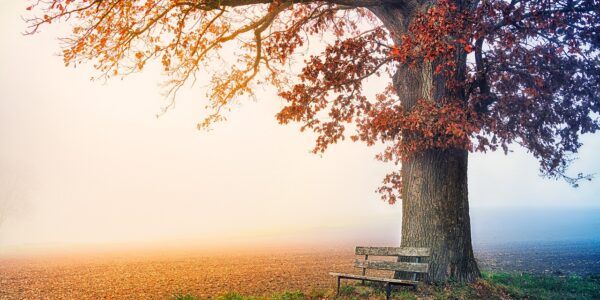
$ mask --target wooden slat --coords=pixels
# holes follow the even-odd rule
[[[408,272],[427,273],[429,264],[425,263],[402,262],[386,261],[380,261],[360,260],[356,259],[355,262],[355,267],[360,268],[374,269],[383,270],[404,271]]]
[[[333,273],[329,273],[330,275],[342,278],[373,281],[384,282],[388,282],[397,284],[416,285],[420,282],[417,281],[411,280],[398,279],[388,278],[369,276],[364,276],[355,274]]]
[[[358,255],[386,256],[397,256],[420,257],[426,257],[430,256],[430,248],[402,247],[365,247],[357,246],[356,249],[355,254]]]

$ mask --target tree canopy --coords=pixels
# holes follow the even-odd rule
[[[475,0],[468,1],[376,0],[285,1],[281,0],[153,0],[137,1],[108,0],[41,0],[26,8],[33,12],[28,21],[30,34],[38,32],[44,24],[65,21],[72,24],[72,34],[62,39],[65,65],[92,62],[103,78],[125,75],[142,70],[150,60],[160,60],[168,80],[168,92],[172,101],[178,89],[198,76],[211,76],[207,106],[211,114],[197,126],[203,129],[224,118],[223,112],[234,99],[252,94],[253,86],[264,83],[273,85],[287,104],[276,116],[280,123],[299,122],[303,129],[318,133],[314,152],[324,152],[328,146],[346,137],[372,145],[381,141],[387,146],[378,159],[399,163],[412,153],[429,149],[459,148],[474,151],[508,150],[511,143],[522,145],[539,160],[542,174],[554,178],[563,178],[574,184],[586,175],[567,176],[566,171],[572,156],[580,147],[580,134],[596,132],[600,127],[600,2],[596,0]],[[453,92],[438,96],[432,86],[431,93],[408,106],[399,87],[391,84],[374,98],[366,97],[363,81],[372,76],[393,76],[400,66],[408,68],[426,66],[448,79],[441,84]],[[387,175],[379,191],[391,204],[398,199],[402,181],[398,172]],[[295,68],[312,36],[320,36],[327,45],[322,54],[305,57],[302,69]],[[236,45],[237,62],[227,69],[215,67],[229,44]],[[376,11],[387,7],[407,8],[396,20],[380,20]],[[386,26],[397,21],[404,26]],[[350,123],[355,132],[345,132]]]

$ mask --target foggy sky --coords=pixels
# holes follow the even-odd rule
[[[367,148],[364,144],[347,142],[332,146],[323,156],[310,154],[315,136],[299,132],[297,125],[279,126],[274,116],[284,104],[269,87],[257,92],[257,101],[242,99],[227,116],[227,122],[217,124],[211,132],[197,131],[195,125],[204,117],[205,89],[200,85],[182,88],[175,107],[160,118],[154,117],[166,103],[160,83],[165,79],[158,68],[151,66],[142,73],[105,83],[88,80],[97,73],[87,66],[64,68],[56,38],[62,27],[45,27],[42,34],[27,37],[20,34],[26,29],[20,15],[25,13],[25,2],[12,0],[0,2],[0,193],[3,203],[13,202],[5,211],[5,221],[0,224],[0,250],[52,245],[192,240],[201,243],[262,239],[281,236],[319,239],[319,233],[328,232],[320,238],[331,241],[332,237],[359,236],[374,240],[395,240],[400,228],[401,207],[384,204],[374,192],[384,175],[394,167],[374,160],[378,147]],[[539,178],[536,160],[516,146],[508,157],[500,153],[472,154],[469,163],[469,189],[471,207],[599,207],[600,178],[575,190],[564,182]],[[600,160],[594,150],[600,148],[600,136],[583,136],[584,144],[570,172],[599,173]],[[381,90],[382,84],[370,81],[367,90]]]

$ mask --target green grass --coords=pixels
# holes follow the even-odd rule
[[[324,292],[314,291],[309,293],[305,293],[298,291],[293,292],[287,291],[280,293],[276,293],[266,296],[246,296],[231,292],[217,297],[216,300],[296,300],[317,299],[321,299],[325,298]],[[171,299],[176,300],[197,300],[201,298],[199,298],[189,295],[176,295]]]
[[[600,299],[600,275],[588,276],[564,276],[538,275],[518,273],[486,273],[482,273],[482,278],[473,284],[466,284],[454,283],[443,286],[437,286],[421,285],[416,291],[409,288],[395,289],[391,299],[402,300],[431,299],[447,300],[462,299],[466,300],[475,299],[537,299],[541,300],[548,299]],[[277,293],[260,296],[246,296],[235,293],[230,293],[217,297],[216,300],[304,300],[331,299],[335,298],[335,291],[331,289],[327,291],[317,291],[303,292],[297,291]],[[385,292],[380,284],[345,284],[341,286],[339,299],[353,300],[357,299],[385,299]],[[179,295],[172,298],[176,300],[195,300],[200,299],[190,295]]]
[[[484,280],[504,289],[510,296],[516,299],[600,299],[600,275],[582,277],[580,276],[557,276],[510,273],[483,273]]]

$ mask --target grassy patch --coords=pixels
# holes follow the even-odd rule
[[[422,285],[416,290],[409,288],[395,288],[391,299],[402,300],[433,299],[446,300],[501,299],[600,299],[600,275],[582,277],[578,276],[562,276],[538,275],[515,273],[483,273],[482,278],[476,282],[471,284],[454,283],[443,286]],[[304,300],[335,299],[335,290],[319,291],[314,291],[302,292],[298,291],[277,293],[264,296],[245,296],[235,293],[230,293],[217,297],[216,300]],[[374,284],[343,284],[340,290],[340,295],[337,299],[351,300],[374,299],[385,299],[385,292],[382,285]],[[186,294],[172,298],[176,300],[195,300],[200,299]]]
[[[285,292],[280,294],[275,294],[269,297],[269,300],[305,300],[308,296],[301,292]]]
[[[176,300],[196,300],[197,298],[193,296],[189,295],[176,295],[171,299]]]
[[[579,276],[559,276],[539,275],[512,273],[484,273],[482,278],[492,284],[502,288],[512,297],[518,299],[600,299],[600,275],[583,277]]]
[[[237,293],[231,292],[215,298],[217,300],[291,300],[322,299],[327,299],[331,298],[322,291],[312,291],[308,293],[304,293],[299,291],[287,291],[279,293],[275,293],[265,296],[249,296],[241,295]],[[200,298],[190,295],[176,295],[171,299],[176,300],[198,300],[202,298]]]

